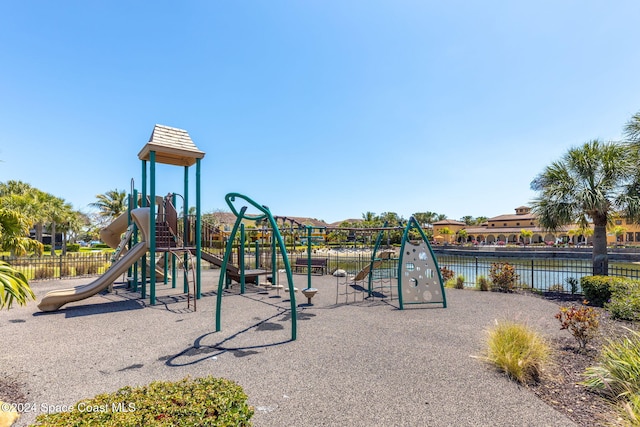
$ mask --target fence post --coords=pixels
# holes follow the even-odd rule
[[[478,271],[479,273],[478,264],[478,258],[476,255],[475,260],[475,283],[473,284],[477,285],[478,283]]]
[[[62,270],[63,265],[62,256],[61,254],[59,257],[59,278],[62,278],[63,268]]]
[[[531,259],[531,289],[535,288],[534,287],[534,259]]]

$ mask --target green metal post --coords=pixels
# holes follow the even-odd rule
[[[245,250],[245,227],[244,223],[240,223],[240,237],[239,252],[238,256],[239,260],[240,278],[240,286],[241,290],[240,293],[243,294],[245,293],[246,278],[245,275],[245,258],[244,254]]]
[[[201,269],[202,233],[201,210],[201,159],[197,158],[196,161],[196,298],[201,299]]]
[[[276,244],[276,240],[274,234],[274,229],[272,226],[271,239],[271,253],[272,275],[272,283],[274,286],[278,284],[277,281],[277,267]]]
[[[190,246],[191,242],[187,243],[187,233],[189,205],[189,196],[188,192],[189,186],[189,171],[187,165],[184,168],[184,185],[183,189],[184,197],[184,204],[183,208],[184,214],[184,231],[185,235],[183,241]],[[183,274],[183,292],[188,293],[189,291],[188,276]],[[183,265],[187,265],[188,261],[188,254],[184,253],[183,256]]]
[[[171,268],[172,274],[171,272],[172,280],[172,288],[176,288],[176,275],[177,271],[176,258],[175,256],[171,254]],[[172,196],[172,203],[174,207],[176,207],[177,201],[177,197],[175,193]],[[177,233],[177,230],[174,231]]]
[[[141,298],[146,298],[147,290],[147,267],[146,269],[147,254],[145,253],[142,258],[141,267]],[[142,172],[142,198],[141,207],[148,207],[147,198],[147,162],[143,160],[142,163],[143,167]],[[147,241],[147,245],[151,244]]]
[[[223,288],[226,275],[226,270],[232,250],[234,239],[243,216],[247,209],[246,205],[240,211],[226,245],[224,258],[221,267],[221,271],[219,279],[216,302],[216,330],[217,332],[221,330],[221,308]]]
[[[408,234],[411,222],[410,220],[404,230],[401,242],[400,252],[398,264],[398,271],[397,275],[398,279],[398,293],[399,309],[403,311],[404,305],[403,305],[402,282],[402,272],[404,253],[405,245],[408,240]]]
[[[132,208],[132,204],[133,194],[129,193],[127,200],[127,224],[130,228],[133,221],[132,222],[131,212]],[[127,287],[128,289],[132,287],[132,280],[131,280],[133,273],[133,264],[127,270],[127,275],[129,279],[127,283]],[[133,232],[131,238],[129,242],[129,250],[133,245]]]
[[[292,328],[292,341],[296,340],[297,336],[297,307],[294,288],[293,287],[293,278],[289,260],[285,245],[284,244],[274,219],[270,212],[263,206],[266,212],[274,234],[275,234],[278,244],[280,248],[287,277],[289,290]]]
[[[163,270],[164,275],[163,284],[168,284],[169,268],[169,260],[170,252],[166,252],[164,257]]]
[[[312,226],[307,226],[307,266],[308,267],[307,272],[307,289],[311,288],[311,264],[312,246],[311,242],[312,234]]]
[[[156,189],[155,186],[155,170],[156,166],[155,157],[155,151],[150,151],[149,155],[150,161],[150,192],[149,196],[150,202],[150,241],[149,245],[150,273],[149,271],[150,279],[150,305],[155,305],[156,301],[156,276],[155,272],[156,238],[156,217],[155,194]]]
[[[133,264],[133,275],[132,273],[133,281],[133,291],[137,293],[138,287],[138,262]],[[138,235],[139,229],[138,231],[137,225],[134,225],[134,232],[132,235],[132,245],[138,244]],[[137,208],[138,193],[137,189],[133,189],[133,209]]]

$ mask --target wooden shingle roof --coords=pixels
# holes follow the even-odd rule
[[[155,161],[158,163],[180,166],[191,166],[196,163],[196,160],[204,157],[205,153],[199,150],[192,141],[187,131],[182,129],[156,124],[152,133],[149,141],[138,154],[139,159],[149,161],[150,159],[150,152],[155,151]]]

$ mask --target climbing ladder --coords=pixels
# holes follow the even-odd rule
[[[197,299],[195,298],[196,292],[196,273],[195,275],[196,258],[189,248],[173,247],[166,251],[176,258],[179,263],[179,267],[183,269],[183,273],[186,280],[187,295],[188,301],[188,308],[190,308],[191,293],[191,289],[193,289],[194,300],[194,311],[198,310],[196,306]]]
[[[132,222],[128,227],[123,235],[119,244],[116,249],[112,255],[111,260],[112,263],[118,260],[123,253],[126,245],[129,241],[134,231],[135,226]]]

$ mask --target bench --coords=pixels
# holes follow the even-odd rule
[[[328,258],[311,258],[311,273],[321,275],[327,274],[327,270]],[[309,258],[297,258],[293,267],[293,273],[307,273],[307,269],[309,265]]]

